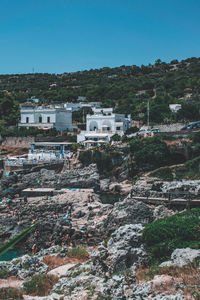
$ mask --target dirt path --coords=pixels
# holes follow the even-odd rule
[[[11,287],[15,288],[19,288],[22,284],[25,281],[12,277],[10,277],[6,279],[1,279],[0,282],[0,288]]]

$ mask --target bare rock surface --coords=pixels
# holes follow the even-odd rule
[[[144,246],[141,242],[140,239],[142,232],[143,226],[140,224],[130,224],[123,226],[119,227],[111,236],[107,244],[103,243],[106,247],[102,246],[99,247],[98,251],[94,252],[93,255],[95,268],[97,273],[102,274],[107,272],[111,274],[123,271],[129,268],[135,268],[139,264],[145,261],[147,257],[147,253]]]
[[[159,266],[161,267],[168,266],[172,266],[181,267],[188,264],[192,262],[197,258],[200,257],[200,250],[193,249],[189,248],[185,248],[181,249],[177,249],[172,252],[171,256],[171,260],[164,262]]]

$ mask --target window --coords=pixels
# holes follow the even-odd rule
[[[50,117],[48,115],[47,119],[47,123],[50,123]]]
[[[116,127],[116,130],[120,130],[120,127]]]
[[[26,123],[29,123],[29,117],[26,117]]]
[[[42,123],[42,117],[40,115],[39,119],[39,123]]]

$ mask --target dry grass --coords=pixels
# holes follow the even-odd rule
[[[47,265],[48,265],[48,271],[49,271],[58,267],[66,264],[69,263],[69,260],[63,258],[58,256],[46,256],[43,258],[43,262]]]
[[[164,288],[168,291],[173,289],[175,294],[177,292],[176,287],[177,283],[182,283],[184,287],[183,289],[178,292],[180,292],[190,299],[200,299],[200,270],[196,264],[194,263],[195,264],[191,264],[181,267],[162,267],[164,268],[155,267],[147,268],[139,267],[136,273],[136,277],[138,281],[146,281],[151,280],[153,279],[155,275],[167,275],[172,277],[173,279],[173,286],[169,287],[165,286]],[[199,294],[199,298],[194,297],[194,295],[193,295],[195,291]]]
[[[77,264],[81,263],[87,260],[89,255],[88,255],[87,251],[86,254],[84,251],[84,256],[82,252],[80,256],[78,251],[78,254],[73,252],[69,254],[70,257],[69,257],[65,259],[61,257],[57,256],[46,256],[43,258],[43,262],[47,265],[48,265],[48,271],[49,271],[56,268],[70,263]]]

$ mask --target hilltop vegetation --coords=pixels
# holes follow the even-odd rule
[[[116,112],[123,113],[131,113],[134,119],[146,121],[146,109],[147,101],[150,100],[150,114],[152,123],[167,123],[177,121],[191,121],[199,119],[200,79],[200,58],[189,58],[180,62],[174,60],[167,64],[158,60],[152,65],[137,67],[139,66],[123,66],[116,68],[112,68],[92,69],[88,71],[81,71],[72,73],[56,74],[46,74],[39,73],[33,74],[11,75],[0,75],[0,90],[5,90],[12,94],[8,95],[13,98],[13,109],[17,103],[22,103],[28,98],[32,96],[38,97],[42,103],[46,103],[65,102],[69,101],[76,102],[78,96],[86,96],[88,101],[98,101],[102,102],[102,106],[109,107],[114,107]],[[182,104],[182,109],[176,114],[172,113],[169,109],[168,105],[173,103],[178,103]],[[17,120],[14,113],[14,120],[4,120],[9,124]],[[5,95],[0,94],[0,103]],[[7,117],[7,112],[3,115]],[[18,113],[17,108],[14,112]]]

